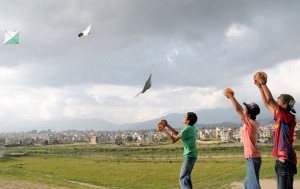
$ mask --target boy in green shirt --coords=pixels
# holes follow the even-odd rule
[[[189,112],[184,116],[183,120],[183,124],[185,125],[184,129],[180,132],[177,131],[172,127],[168,124],[166,120],[162,120],[157,126],[157,130],[161,131],[165,134],[168,139],[174,143],[181,139],[183,143],[184,151],[183,153],[184,159],[181,170],[179,181],[180,185],[182,189],[192,189],[191,173],[195,163],[197,159],[196,136],[196,129],[194,125],[197,121],[197,116],[194,112]],[[171,131],[172,135],[165,129],[166,127]]]

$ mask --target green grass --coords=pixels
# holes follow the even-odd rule
[[[77,157],[37,156],[25,156],[27,157],[7,158],[0,160],[0,174],[2,178],[17,180],[24,180],[32,182],[39,182],[57,186],[65,186],[73,188],[80,188],[79,185],[69,183],[67,180],[88,183],[99,186],[122,188],[156,188],[158,189],[179,188],[178,179],[182,161],[146,161],[110,160],[91,157]],[[228,188],[233,181],[242,181],[245,176],[245,160],[242,158],[212,158],[208,159],[198,159],[193,171],[192,177],[195,188],[207,188],[211,189],[218,188]],[[275,178],[274,165],[274,158],[263,158],[263,161],[260,174],[260,178]],[[299,179],[299,175],[296,175],[295,179]]]
[[[88,188],[88,186],[83,186],[68,181],[73,181],[111,188],[133,189],[144,188],[167,189],[179,188],[178,177],[180,172],[182,161],[182,148],[178,145],[165,144],[140,147],[133,146],[117,147],[113,145],[93,146],[83,144],[75,145],[64,145],[41,147],[23,147],[6,149],[6,152],[25,152],[29,155],[21,157],[7,157],[0,159],[0,178],[10,180],[21,180],[36,183],[42,183],[57,186],[63,186],[73,188]],[[192,176],[194,188],[209,189],[218,189],[222,188],[227,189],[232,182],[237,181],[243,181],[245,177],[245,161],[243,157],[235,157],[242,154],[242,150],[241,146],[233,147],[216,146],[206,147],[203,146],[198,149],[200,155],[195,165]],[[260,179],[275,179],[274,162],[274,158],[267,156],[262,158],[262,165],[260,173]],[[269,154],[270,146],[263,146],[262,151]],[[93,155],[106,154],[107,158],[100,158]],[[296,174],[295,179],[300,179],[300,175]],[[110,155],[116,154],[116,156],[108,156]],[[208,154],[209,157],[203,156]]]

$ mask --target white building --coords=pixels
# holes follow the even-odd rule
[[[220,135],[221,141],[228,141],[233,139],[233,133],[231,129],[229,128],[224,128],[220,130]]]

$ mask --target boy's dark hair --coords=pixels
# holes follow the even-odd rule
[[[247,110],[250,115],[250,119],[255,120],[256,120],[256,117],[259,113],[260,115],[260,110],[259,106],[255,103],[253,102],[250,104],[248,104],[244,102],[243,104],[246,106]]]
[[[187,120],[189,120],[189,125],[193,126],[197,121],[197,115],[193,112],[188,112],[187,115]]]

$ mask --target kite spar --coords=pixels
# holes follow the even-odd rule
[[[153,69],[153,63],[152,65],[150,75],[144,86],[143,90],[136,95],[135,98],[146,91],[147,90],[151,88],[152,84],[151,85],[151,80]]]

